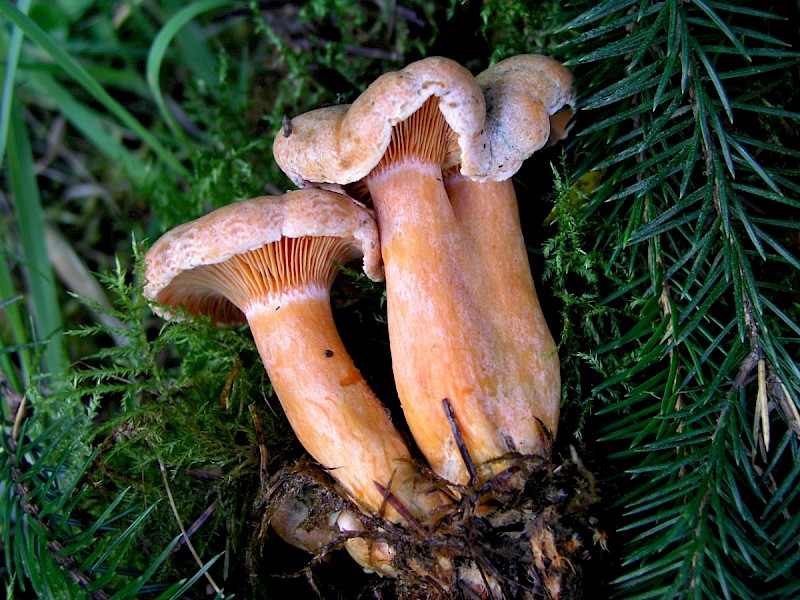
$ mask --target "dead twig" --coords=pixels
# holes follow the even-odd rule
[[[464,463],[470,475],[470,485],[474,483],[477,479],[477,469],[471,457],[467,448],[457,421],[448,398],[443,398],[442,403],[458,449]]]

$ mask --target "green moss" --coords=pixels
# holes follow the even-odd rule
[[[489,0],[484,2],[481,10],[482,26],[482,33],[493,50],[489,61],[493,63],[513,55],[529,53],[540,53],[552,55],[555,44],[554,32],[559,21],[556,17],[562,13],[562,3],[555,0],[540,2]]]

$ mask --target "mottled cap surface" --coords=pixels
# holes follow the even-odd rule
[[[499,181],[509,178],[518,171],[524,160],[546,145],[550,136],[551,116],[565,108],[574,106],[573,76],[569,70],[557,61],[547,56],[531,54],[511,57],[497,63],[479,74],[475,78],[483,93],[486,105],[486,121],[483,136],[488,141],[480,161],[468,164],[462,163],[462,174],[478,181],[492,180]]]
[[[468,152],[482,127],[485,110],[483,95],[470,72],[455,61],[440,57],[431,57],[413,63],[401,70],[384,74],[377,79],[350,105],[341,105],[315,110],[292,119],[289,137],[282,132],[278,134],[273,145],[275,160],[284,171],[299,187],[312,183],[351,183],[364,178],[381,159],[390,142],[393,127],[413,114],[433,95],[440,99],[439,107],[446,121],[457,135],[462,154]]]
[[[281,168],[299,187],[321,184],[348,184],[361,180],[379,163],[390,143],[393,126],[408,118],[433,96],[439,99],[438,106],[448,126],[453,130],[457,144],[462,174],[478,181],[508,179],[528,156],[546,143],[549,135],[549,116],[573,101],[571,73],[557,61],[540,55],[523,55],[501,61],[476,78],[464,67],[447,58],[431,57],[413,63],[401,70],[384,74],[373,82],[352,104],[323,108],[292,118],[290,126],[278,133],[273,144],[274,157]]]
[[[181,225],[167,232],[152,245],[145,257],[145,277],[144,296],[155,302],[160,302],[170,285],[182,285],[180,276],[197,268],[223,263],[235,256],[244,254],[285,238],[324,237],[347,238],[363,258],[363,270],[372,280],[381,280],[383,275],[377,229],[372,213],[345,195],[325,190],[311,189],[286,192],[284,196],[266,196],[235,202],[193,221]],[[235,321],[228,315],[218,321]]]

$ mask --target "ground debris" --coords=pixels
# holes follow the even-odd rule
[[[311,581],[311,571],[334,551],[356,541],[382,548],[390,565],[383,574],[392,573],[390,578],[364,574],[362,597],[405,600],[457,598],[491,600],[575,599],[583,597],[585,565],[606,551],[605,534],[596,513],[601,503],[596,479],[573,448],[562,457],[549,461],[536,456],[502,456],[506,468],[488,480],[461,487],[438,481],[454,498],[453,510],[409,527],[358,512],[333,481],[319,467],[304,461],[286,468],[273,477],[269,491],[260,508],[264,516],[259,536],[263,536],[268,524],[287,540],[286,514],[295,515],[288,520],[300,534],[287,541],[315,555],[301,572]],[[341,532],[336,526],[336,516],[346,511],[360,522],[357,532]]]

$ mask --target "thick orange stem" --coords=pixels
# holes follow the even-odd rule
[[[392,494],[417,519],[446,504],[441,493],[430,493],[413,464],[408,450],[381,403],[369,388],[344,347],[335,326],[326,289],[312,289],[308,293],[288,295],[268,303],[248,307],[247,317],[258,348],[274,389],[293,429],[304,448],[337,479],[360,506],[373,514],[381,511],[393,521],[403,520],[403,516],[384,502],[384,498],[375,483],[390,490]]]
[[[472,280],[472,254],[469,242],[454,214],[445,190],[440,168],[408,160],[394,164],[367,178],[376,211],[387,283],[387,312],[395,382],[407,422],[418,445],[435,472],[453,482],[466,483],[469,477],[442,404],[444,398],[450,402],[462,437],[473,461],[480,463],[504,454],[510,450],[492,419],[498,392],[498,369],[491,342],[491,327],[479,305],[480,300],[471,290],[481,284]]]
[[[482,282],[471,290],[492,329],[493,356],[499,367],[500,379],[497,402],[493,404],[492,420],[519,452],[544,455],[549,454],[550,444],[542,428],[546,426],[553,439],[557,434],[560,399],[560,365],[555,343],[546,322],[537,296],[520,225],[516,195],[512,181],[478,183],[458,174],[452,174],[445,179],[445,185],[457,220],[473,251],[470,265],[473,270],[473,280]]]

